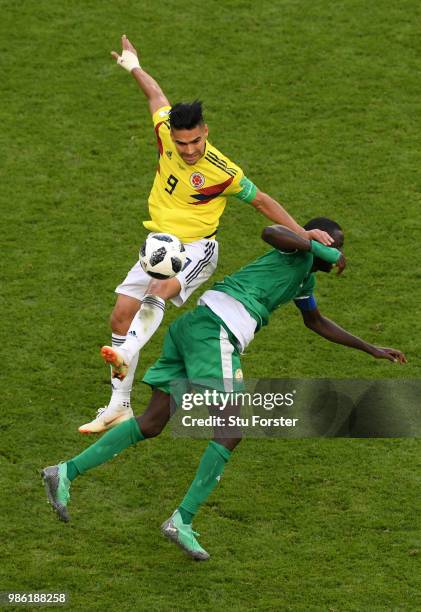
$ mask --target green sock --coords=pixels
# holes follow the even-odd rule
[[[72,480],[77,476],[84,473],[90,469],[94,468],[111,459],[127,447],[140,441],[145,439],[135,418],[132,418],[107,431],[99,440],[90,446],[83,452],[67,462],[68,479]]]
[[[194,514],[186,510],[181,506],[178,509],[180,513],[182,520],[184,524],[191,524],[193,519]]]
[[[223,446],[211,440],[202,457],[194,479],[187,493],[178,508],[184,523],[190,524],[199,507],[203,504],[215,487],[223,472],[225,465],[230,458],[231,452]]]
[[[73,461],[74,460],[70,460],[66,462],[67,472],[67,478],[71,481],[73,481],[76,477],[80,475],[78,470],[76,466]]]

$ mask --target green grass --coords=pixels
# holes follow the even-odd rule
[[[420,610],[419,440],[246,440],[234,455],[219,486],[195,521],[212,559],[208,564],[194,564],[159,536],[159,526],[185,493],[205,442],[172,439],[169,433],[131,450],[78,481],[72,489],[71,525],[58,524],[46,503],[36,470],[87,447],[76,430],[108,396],[107,375],[97,350],[110,337],[107,320],[114,302],[114,289],[136,259],[157,157],[147,106],[128,75],[114,65],[109,56],[124,31],[141,51],[141,60],[172,100],[203,98],[212,143],[233,159],[260,188],[280,200],[300,223],[320,214],[336,218],[345,229],[349,266],[342,278],[321,277],[317,296],[322,312],[373,343],[400,348],[407,353],[409,364],[401,368],[325,342],[305,329],[292,306],[277,312],[268,328],[260,332],[243,360],[246,377],[420,378],[419,333],[420,309],[419,233],[421,143],[420,6],[418,2],[306,1],[157,2],[0,1],[0,60],[2,67],[0,165],[2,228],[2,415],[0,421],[1,542],[0,589],[69,591],[73,610],[214,610],[224,606],[236,610]],[[251,208],[232,199],[226,209],[220,232],[220,262],[217,279],[263,252],[259,234],[265,222]],[[144,352],[138,375],[158,357],[165,329],[163,325]],[[145,406],[150,393],[138,384],[133,397],[139,410]],[[168,307],[166,324],[180,313]]]

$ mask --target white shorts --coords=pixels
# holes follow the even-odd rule
[[[192,293],[197,288],[210,278],[217,266],[219,246],[217,240],[202,239],[191,243],[185,243],[186,255],[186,263],[183,269],[176,277],[181,285],[180,293],[170,300],[178,307],[184,304]],[[142,301],[148,286],[152,279],[142,268],[138,261],[131,269],[124,280],[115,290],[116,293],[126,295]]]

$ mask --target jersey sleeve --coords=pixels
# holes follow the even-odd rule
[[[240,181],[240,191],[238,191],[233,195],[237,198],[250,204],[255,198],[257,193],[257,188],[252,181],[251,181],[244,175]]]
[[[226,188],[223,193],[224,196],[228,196],[231,195],[235,196],[243,190],[241,183],[244,178],[244,173],[242,169],[237,165],[230,161],[229,162],[229,167],[228,169],[233,179]]]
[[[295,297],[294,300],[295,305],[302,311],[309,311],[317,309],[317,303],[313,293],[315,286],[316,282],[314,274],[310,274],[309,277]]]
[[[308,311],[315,310],[317,307],[317,303],[315,298],[313,294],[309,296],[296,298],[294,300],[295,305],[302,311]]]
[[[160,156],[162,155],[166,141],[170,139],[169,122],[169,112],[172,108],[169,106],[164,106],[156,110],[152,117],[154,127],[157,140],[157,144]]]
[[[157,125],[169,120],[169,113],[171,109],[171,106],[163,106],[155,111],[155,112],[152,116],[152,118],[153,124],[156,129]]]

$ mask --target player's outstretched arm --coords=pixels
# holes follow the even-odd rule
[[[338,274],[342,273],[346,266],[346,260],[342,253],[336,248],[326,246],[321,243],[298,234],[286,227],[279,225],[265,227],[262,233],[262,239],[273,247],[282,251],[310,251],[316,256],[330,263],[338,266]]]
[[[403,353],[397,349],[378,347],[367,342],[353,335],[342,328],[334,322],[321,315],[317,308],[309,311],[302,311],[303,321],[308,328],[330,341],[336,343],[366,352],[376,358],[381,359],[386,359],[392,362],[397,362],[401,364],[407,363],[407,359]]]
[[[274,226],[269,226],[263,229],[261,237],[266,242],[275,248],[285,251],[292,251],[296,250],[307,251],[311,251],[311,243],[309,239],[282,225],[272,225]]]
[[[148,100],[150,111],[152,115],[161,107],[170,105],[168,100],[157,82],[145,71],[140,66],[137,51],[125,35],[122,35],[122,51],[121,55],[114,51],[111,54],[118,64],[131,73]]]
[[[305,238],[316,240],[327,246],[331,245],[334,241],[332,237],[326,232],[318,229],[307,231],[295,221],[283,207],[275,200],[267,194],[258,190],[257,191],[255,197],[250,203],[262,214],[275,223],[285,226]]]

